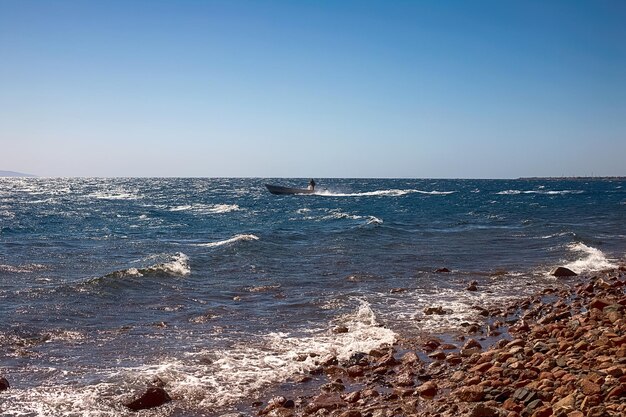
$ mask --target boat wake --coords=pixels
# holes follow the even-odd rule
[[[457,192],[455,191],[428,191],[413,189],[390,189],[388,190],[379,190],[366,192],[350,193],[346,193],[336,192],[328,190],[316,191],[314,195],[334,197],[381,197],[385,196],[390,197],[395,197],[413,194],[436,195],[447,195]]]

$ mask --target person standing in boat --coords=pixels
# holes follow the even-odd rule
[[[314,191],[315,186],[316,184],[314,180],[312,179],[309,181],[308,190]]]

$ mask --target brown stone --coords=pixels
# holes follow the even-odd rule
[[[10,388],[10,385],[7,379],[1,376],[0,377],[0,391],[4,391]]]
[[[360,411],[356,410],[348,410],[339,415],[341,416],[339,417],[361,417],[362,415]]]
[[[361,398],[361,392],[359,391],[355,391],[345,395],[343,398],[346,402],[350,403],[354,403],[360,400]]]
[[[481,350],[482,348],[481,344],[477,341],[474,339],[470,339],[464,344],[463,349],[467,350],[468,349],[473,349],[475,348]]]
[[[436,395],[438,391],[438,387],[436,383],[432,381],[428,381],[418,387],[417,386],[416,392],[418,392],[420,396],[427,398],[432,398]]]
[[[364,368],[363,367],[358,365],[355,365],[348,368],[347,369],[347,374],[351,377],[353,378],[363,376],[364,372]]]
[[[166,403],[172,401],[170,397],[164,389],[159,387],[150,387],[138,398],[134,400],[129,403],[125,404],[126,407],[134,411],[153,408],[160,406]]]
[[[548,417],[552,415],[553,415],[553,411],[552,407],[548,406],[543,406],[534,411],[531,417]]]
[[[473,372],[483,373],[490,369],[493,365],[489,362],[485,362],[485,363],[480,364],[470,368],[470,371]]]
[[[593,382],[588,378],[585,378],[580,381],[580,385],[581,389],[584,394],[589,396],[591,395],[595,395],[601,393],[601,386]]]
[[[624,385],[618,385],[610,390],[607,394],[606,397],[607,400],[614,398],[620,398],[624,397],[626,393],[626,389]]]
[[[400,373],[396,379],[396,384],[400,386],[412,386],[414,383],[414,376],[411,372],[407,371]]]
[[[314,413],[321,409],[325,409],[330,411],[345,407],[347,404],[339,395],[335,394],[320,394],[312,400],[312,402],[305,407],[305,412],[310,413]]]
[[[413,364],[418,363],[421,361],[420,360],[416,353],[412,351],[408,351],[410,352],[405,353],[401,359],[402,364]]]
[[[477,402],[482,400],[484,396],[484,390],[482,386],[473,385],[475,386],[468,386],[462,387],[453,392],[453,395],[457,397],[460,400],[466,402]]]

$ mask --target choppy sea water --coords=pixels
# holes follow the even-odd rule
[[[13,388],[0,394],[0,413],[10,416],[122,416],[132,414],[120,405],[155,376],[165,381],[174,402],[155,411],[144,411],[142,415],[193,416],[220,414],[315,366],[311,353],[348,356],[421,332],[447,332],[472,319],[473,305],[516,298],[559,283],[547,273],[558,264],[582,273],[613,267],[626,256],[626,180],[441,180],[319,179],[316,195],[276,196],[267,193],[264,183],[304,187],[309,179],[86,179],[0,178],[0,373],[8,378]],[[453,314],[433,317],[422,314],[424,307],[441,304]],[[469,280],[478,280],[481,292],[464,291]],[[337,325],[347,326],[348,333],[332,333]],[[443,266],[452,271],[445,274],[432,272]]]

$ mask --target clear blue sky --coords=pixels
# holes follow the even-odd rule
[[[45,176],[456,177],[487,178],[564,175],[626,175],[626,1],[612,1],[338,1],[52,1],[0,0],[0,169],[27,172]]]

